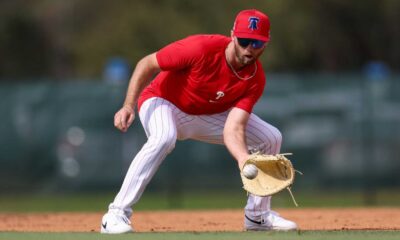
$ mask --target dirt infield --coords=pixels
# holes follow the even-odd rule
[[[337,209],[277,209],[281,215],[298,223],[300,230],[400,230],[400,208],[339,208]],[[220,231],[243,231],[243,210],[235,210],[203,211],[198,211],[144,211],[136,212],[132,220],[136,231],[141,232],[180,232],[193,231],[197,232]],[[48,232],[91,232],[99,230],[102,213],[19,213],[15,214],[9,213],[0,213],[0,231],[7,231]]]

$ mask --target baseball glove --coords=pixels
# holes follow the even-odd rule
[[[241,176],[243,184],[243,188],[248,192],[255,195],[260,196],[267,196],[272,195],[286,188],[289,192],[292,198],[295,205],[297,206],[297,204],[290,189],[290,187],[294,181],[295,173],[296,170],[293,167],[291,161],[284,156],[292,154],[285,154],[267,155],[263,154],[255,153],[247,160],[243,167],[249,164],[254,164],[258,169],[258,173],[256,177],[252,179],[246,178],[243,173],[243,169],[241,169]]]

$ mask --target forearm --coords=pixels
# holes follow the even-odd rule
[[[155,54],[151,54],[140,60],[137,64],[130,80],[125,99],[124,106],[130,107],[134,109],[140,94],[145,87],[150,83],[154,74],[161,70],[160,69],[155,58]]]
[[[224,141],[227,148],[231,154],[238,162],[239,167],[241,168],[246,160],[248,159],[248,155],[247,145],[245,139],[245,129],[241,128],[225,128],[224,131]]]
[[[233,108],[229,114],[227,120],[225,124],[223,135],[225,144],[227,148],[232,155],[237,161],[240,169],[242,168],[244,163],[248,159],[249,155],[247,147],[246,136],[246,128],[249,115],[248,113],[241,109]]]

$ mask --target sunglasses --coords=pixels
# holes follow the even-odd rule
[[[238,42],[241,47],[245,48],[250,44],[254,49],[258,49],[264,47],[266,43],[265,41],[258,40],[254,39],[242,38],[237,38]]]

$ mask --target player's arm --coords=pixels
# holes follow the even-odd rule
[[[143,58],[138,62],[132,75],[129,84],[126,95],[125,101],[123,107],[115,114],[114,119],[114,126],[125,133],[129,127],[132,123],[135,117],[134,109],[140,94],[145,87],[151,82],[153,75],[161,70],[156,57],[156,52]]]
[[[160,68],[156,56],[156,52],[141,59],[137,64],[130,80],[125,100],[124,105],[134,109],[140,94],[143,89],[148,85],[155,73],[159,72]]]
[[[241,170],[245,162],[249,157],[246,140],[246,135],[245,137],[247,123],[250,116],[250,114],[244,110],[234,107],[230,112],[227,118],[224,128],[223,136],[224,138],[224,142],[229,151],[238,162],[239,167]]]

